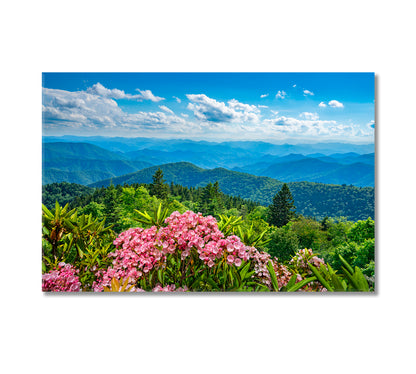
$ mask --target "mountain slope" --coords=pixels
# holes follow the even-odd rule
[[[180,162],[150,167],[137,172],[118,177],[97,182],[89,186],[94,187],[109,186],[111,182],[115,185],[119,185],[138,183],[151,183],[153,175],[159,166],[162,170],[166,181],[175,183],[190,187],[198,187],[218,181],[221,189],[224,193],[254,200],[266,205],[270,204],[273,197],[282,187],[283,182],[267,177],[261,177],[220,168],[212,169],[203,169],[190,163]],[[326,216],[344,216],[351,220],[365,219],[369,217],[374,217],[374,189],[370,187],[362,188],[350,186],[332,185],[307,182],[293,182],[288,184],[294,197],[298,213],[322,218]]]
[[[151,163],[138,160],[132,161],[122,154],[115,153],[91,144],[85,143],[55,142],[43,144],[43,156],[42,183],[45,184],[64,181],[72,183],[89,184],[99,180],[118,176],[136,171],[151,166]]]

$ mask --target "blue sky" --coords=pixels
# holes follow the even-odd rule
[[[276,143],[289,142],[311,142],[338,141],[360,143],[374,143],[374,73],[43,73],[43,135],[92,135],[133,137],[184,138],[200,140],[265,140]]]

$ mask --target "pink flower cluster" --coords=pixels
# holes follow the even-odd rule
[[[171,254],[182,261],[194,262],[197,257],[202,263],[210,268],[221,263],[240,267],[243,261],[252,261],[255,273],[253,277],[272,289],[270,274],[267,268],[268,262],[272,262],[278,281],[279,288],[287,284],[292,275],[289,269],[265,252],[259,252],[256,248],[247,246],[241,242],[240,238],[234,235],[224,238],[224,234],[218,229],[217,221],[211,216],[205,217],[200,213],[196,214],[190,210],[182,214],[175,212],[164,221],[168,226],[159,228],[154,226],[147,229],[133,228],[121,233],[115,241],[116,251],[110,254],[114,259],[111,266],[106,271],[100,270],[96,275],[96,280],[93,285],[94,291],[103,291],[103,287],[109,287],[113,278],[118,279],[128,279],[128,284],[134,286],[134,291],[144,291],[136,287],[139,280],[152,270],[165,268],[167,256]],[[304,249],[290,262],[303,275],[311,272],[307,264],[308,260],[315,265],[325,262],[312,254],[311,250]],[[154,287],[152,291],[159,292],[186,291],[187,289],[178,288],[173,284],[163,287],[159,284]],[[301,280],[302,276],[298,274],[297,282]]]
[[[258,252],[255,248],[245,246],[237,236],[224,237],[223,233],[219,230],[216,219],[211,216],[205,217],[200,213],[196,214],[190,210],[182,214],[175,212],[165,220],[168,226],[158,229],[154,226],[148,229],[133,228],[121,233],[113,243],[118,249],[110,255],[114,257],[112,266],[105,271],[98,271],[97,280],[93,285],[94,291],[102,291],[104,286],[109,286],[112,279],[129,278],[129,283],[133,285],[146,273],[153,269],[158,269],[165,266],[166,255],[175,253],[179,253],[182,260],[190,256],[191,250],[196,250],[198,256],[207,266],[212,267],[217,262],[222,259],[228,263],[240,266],[242,262],[248,260],[252,251]]]
[[[325,265],[325,261],[322,259],[313,254],[313,253],[312,249],[302,249],[297,252],[295,256],[291,259],[290,264],[295,267],[306,272],[306,273],[311,275],[313,274],[308,265],[308,263],[318,268],[319,268],[321,264]]]
[[[250,253],[250,257],[254,263],[254,270],[258,279],[259,277],[261,281],[271,289],[271,279],[269,271],[267,266],[270,260],[271,261],[277,278],[279,288],[285,286],[289,281],[292,275],[293,275],[285,265],[279,263],[276,258],[272,259],[270,255],[264,252],[259,252],[254,247]],[[300,276],[297,277],[297,282],[301,280]]]
[[[66,264],[62,262],[58,264],[58,268],[53,270],[48,273],[42,275],[42,291],[47,292],[79,292],[81,284],[77,275],[78,271],[70,264]]]

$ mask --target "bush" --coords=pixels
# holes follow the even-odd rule
[[[153,291],[161,289],[171,290],[210,291],[268,291],[273,289],[268,264],[271,260],[274,270],[279,276],[279,287],[286,285],[292,275],[285,266],[272,259],[268,253],[262,252],[253,247],[245,245],[236,235],[225,236],[218,228],[216,219],[211,216],[203,217],[201,213],[188,211],[182,214],[175,212],[165,220],[166,226],[144,228],[133,228],[121,233],[115,241],[116,251],[110,254],[114,259],[111,266],[106,270],[97,272],[97,281],[93,284],[94,291],[102,291],[110,286],[114,278],[120,282],[126,282],[125,288],[133,287],[137,290]]]
[[[278,257],[279,261],[286,262],[290,260],[295,254],[299,247],[299,241],[296,234],[289,229],[288,225],[278,228],[273,232],[271,236],[271,240],[268,244],[269,252],[273,257]]]
[[[48,273],[42,275],[42,290],[45,292],[79,292],[80,290],[81,284],[77,275],[78,271],[70,264],[66,264],[61,261],[56,268],[52,270]]]

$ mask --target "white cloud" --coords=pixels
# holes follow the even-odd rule
[[[181,112],[181,116],[182,116],[186,118],[190,117],[189,116],[188,114],[182,113]]]
[[[319,119],[319,115],[316,113],[306,112],[304,112],[299,115],[302,118],[309,120],[317,120]]]
[[[318,106],[321,107],[326,107],[327,106],[324,102],[320,102]]]
[[[155,96],[150,90],[144,90],[136,89],[136,91],[138,91],[144,100],[149,100],[154,102],[158,102],[162,100],[166,100],[164,98]]]
[[[164,111],[171,114],[174,114],[174,112],[166,106],[164,105],[159,105],[159,108]]]
[[[178,103],[181,103],[181,99],[175,96],[172,97],[175,98]]]
[[[264,120],[263,124],[265,127],[264,131],[272,135],[273,133],[277,136],[285,135],[284,136],[320,137],[329,139],[334,138],[338,138],[352,136],[356,136],[358,131],[356,127],[357,126],[340,124],[335,121],[313,119],[299,119],[291,117],[282,116]]]
[[[188,104],[188,109],[192,111],[198,120],[216,123],[241,122],[249,121],[250,122],[255,122],[259,120],[258,114],[261,112],[255,105],[245,104],[233,99],[228,101],[228,105],[223,102],[220,102],[214,99],[210,98],[204,94],[186,94],[187,98],[192,102]]]
[[[259,96],[262,98],[266,98],[265,97],[269,96],[268,92],[267,94],[263,94]]]
[[[284,99],[287,95],[287,93],[286,92],[282,90],[282,91],[279,90],[276,95],[275,97],[277,98]]]
[[[264,105],[257,105],[258,108],[268,108],[268,106]]]
[[[44,129],[48,132],[63,128],[76,130],[80,133],[86,133],[90,132],[97,133],[113,131],[124,132],[132,130],[141,131],[148,131],[156,129],[163,129],[167,131],[183,132],[188,131],[193,128],[194,124],[187,122],[182,118],[168,112],[168,114],[161,112],[147,112],[127,113],[122,110],[114,99],[108,97],[109,95],[116,96],[114,95],[123,96],[118,92],[112,92],[102,91],[105,95],[99,95],[95,92],[79,91],[74,92],[54,89],[43,88],[43,102],[42,109]],[[99,90],[103,89],[98,86]]]
[[[291,87],[295,88],[297,85],[295,84]]]
[[[86,92],[95,95],[108,98],[117,99],[123,99],[141,101],[145,100],[149,100],[157,102],[165,99],[163,98],[152,95],[154,94],[149,90],[141,91],[143,90],[135,89],[141,93],[136,95],[126,94],[123,90],[115,89],[109,89],[105,87],[99,82],[88,88],[87,88]]]
[[[345,106],[342,103],[336,100],[332,100],[328,102],[328,104],[330,107],[337,108],[342,108]]]
[[[233,100],[229,100],[228,103],[229,107],[236,110],[241,110],[245,112],[252,112],[259,113],[259,110],[256,105],[245,104],[240,102],[235,99],[231,99]]]
[[[309,96],[307,95],[313,96],[314,94],[314,93],[310,91],[305,89],[304,91],[303,89],[304,96]]]
[[[271,110],[271,111],[274,115],[278,115],[279,111]]]

